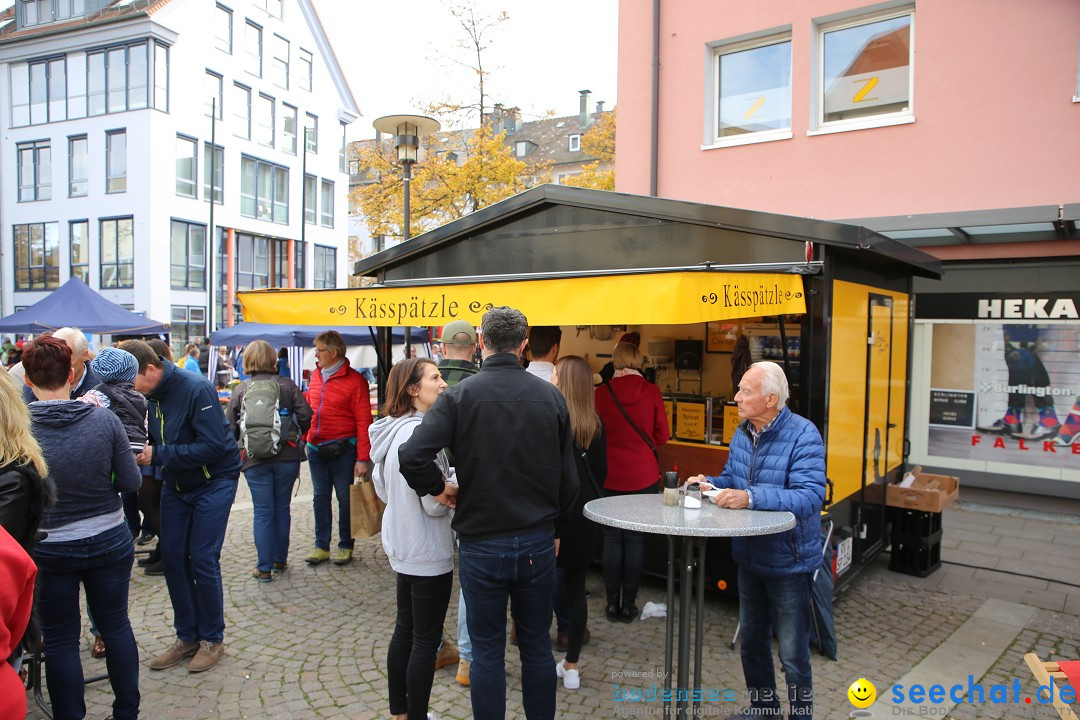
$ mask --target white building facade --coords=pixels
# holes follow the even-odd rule
[[[235,291],[267,287],[344,287],[348,278],[346,128],[358,115],[358,109],[309,0],[119,0],[20,0],[0,18],[0,87],[0,275],[2,316],[33,304],[76,274],[110,300],[172,325],[174,345],[206,332],[239,317]]]

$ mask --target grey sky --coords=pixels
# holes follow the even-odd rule
[[[447,98],[476,102],[475,74],[450,58],[470,59],[454,45],[466,37],[442,0],[412,0],[408,3],[365,0],[313,0],[363,115],[349,130],[353,140],[372,136],[371,121],[383,115],[418,112],[424,102]],[[601,99],[609,110],[616,102],[617,0],[546,0],[539,2],[516,0],[473,0],[478,11],[492,16],[504,9],[511,17],[493,32],[485,59],[490,101],[521,107],[524,120],[535,119],[552,110],[557,115],[572,115],[578,112],[578,90],[591,89],[590,112]]]

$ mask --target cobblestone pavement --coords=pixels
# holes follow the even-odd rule
[[[130,614],[142,657],[142,716],[159,720],[175,718],[346,718],[353,720],[387,717],[385,657],[394,617],[394,577],[378,538],[357,541],[355,562],[341,568],[328,563],[312,568],[302,563],[312,536],[309,481],[304,480],[294,503],[290,568],[272,583],[260,585],[249,576],[254,563],[249,497],[243,479],[230,521],[222,559],[225,586],[226,654],[218,667],[197,676],[187,673],[184,664],[158,673],[147,670],[145,663],[172,641],[171,610],[163,579],[133,572]],[[1023,679],[1025,693],[1036,689],[1022,656],[1033,648],[1045,657],[1080,657],[1080,627],[1076,615],[1079,572],[1062,571],[1059,600],[1052,599],[1047,588],[1055,584],[996,574],[988,579],[974,576],[979,571],[951,566],[923,580],[887,572],[887,561],[877,563],[835,600],[840,661],[813,656],[817,718],[847,717],[851,709],[845,690],[858,677],[867,677],[881,689],[898,679],[959,627],[985,600],[1000,591],[1005,599],[1041,607],[1027,627],[985,676],[986,683]],[[558,690],[559,718],[660,717],[659,703],[613,702],[613,686],[646,689],[663,681],[651,676],[663,664],[664,622],[661,618],[614,625],[603,618],[603,587],[598,570],[589,575],[592,641],[582,652],[582,687],[576,691]],[[737,623],[737,604],[728,598],[709,598],[706,609],[705,686],[741,689],[741,670],[737,653],[727,646]],[[469,690],[456,684],[451,666],[437,672],[430,709],[440,718],[470,718]],[[959,705],[949,717],[1055,717],[1047,707]],[[519,668],[515,648],[507,646],[508,717],[522,717]],[[111,691],[105,681],[87,687],[88,718],[103,718],[111,712]],[[955,514],[954,533],[1020,521],[967,511]],[[1048,520],[1037,525],[1068,546],[1080,542],[1080,523]],[[726,718],[738,709],[737,704],[712,703],[704,706],[704,715]],[[665,601],[662,584],[645,585],[639,603]],[[88,675],[104,672],[104,661],[89,658],[89,635],[82,659]],[[457,601],[456,585],[447,620],[447,632],[454,633]],[[45,718],[32,702],[29,718]],[[953,537],[953,545],[970,540]]]

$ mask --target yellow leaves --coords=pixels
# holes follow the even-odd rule
[[[504,144],[504,133],[494,134],[490,126],[486,124],[474,131],[452,131],[425,138],[423,142],[423,161],[412,166],[410,223],[412,235],[417,235],[511,196],[537,183],[534,176],[545,177],[547,172],[536,173],[536,168],[515,157],[512,148]],[[403,176],[393,148],[387,143],[365,147],[359,154],[360,167],[367,169],[368,177],[378,180],[359,187],[353,197],[367,220],[371,235],[400,236],[403,228]]]
[[[581,150],[597,160],[582,166],[581,173],[564,179],[564,185],[605,190],[615,190],[615,172],[613,167],[615,159],[615,133],[616,127],[615,112],[605,113],[586,132],[581,139]],[[607,169],[599,169],[602,163]]]

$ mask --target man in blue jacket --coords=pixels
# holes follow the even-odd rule
[[[225,419],[215,388],[205,377],[186,372],[159,356],[143,341],[127,341],[122,348],[136,356],[140,366],[134,382],[135,388],[147,396],[150,443],[136,459],[140,465],[160,466],[163,472],[160,541],[177,637],[172,646],[148,663],[152,671],[171,667],[193,655],[188,672],[202,672],[216,665],[224,651],[224,617],[220,557],[231,506],[235,497],[241,465],[239,449]]]
[[[783,369],[774,362],[757,362],[742,377],[735,399],[742,422],[732,439],[727,463],[719,477],[694,476],[687,482],[705,482],[722,489],[713,499],[722,508],[788,511],[796,515],[796,527],[784,533],[732,539],[732,553],[738,565],[741,635],[741,657],[751,708],[745,714],[751,717],[781,717],[771,647],[774,630],[779,642],[779,655],[786,677],[791,718],[811,719],[813,694],[809,644],[812,619],[810,597],[813,573],[821,563],[820,515],[826,487],[823,444],[819,431],[811,422],[792,413],[785,405],[790,391]]]

